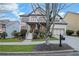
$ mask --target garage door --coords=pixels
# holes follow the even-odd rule
[[[62,29],[56,28],[58,29],[54,29],[54,35],[60,35],[60,33],[63,34],[65,33],[64,29]]]

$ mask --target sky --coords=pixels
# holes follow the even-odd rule
[[[0,3],[0,20],[8,19],[13,21],[17,20],[15,21],[19,21],[20,19],[19,15],[26,14],[30,13],[32,10],[31,3]],[[63,17],[68,11],[69,11],[77,13],[79,13],[79,4],[75,3],[77,4],[73,4],[69,7],[65,9],[64,9],[58,13]],[[41,3],[40,5],[42,5]]]

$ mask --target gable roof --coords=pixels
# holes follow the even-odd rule
[[[28,14],[27,14],[19,15],[23,17],[34,16],[45,16],[46,13],[45,12],[42,8],[38,7],[37,8],[33,10],[33,11]]]
[[[20,15],[20,17],[24,17],[35,16],[45,16],[46,14],[46,12],[41,8],[39,7],[37,8],[31,12],[32,13]],[[54,22],[57,24],[63,24],[67,25],[67,24],[59,14],[57,14],[57,17],[62,18],[60,19],[61,21],[62,22],[58,21],[60,22]],[[33,22],[30,20],[28,21],[26,22]],[[37,20],[33,20],[36,22],[39,22]],[[44,23],[47,21],[43,20]],[[42,21],[40,20],[39,20],[40,23]]]
[[[0,20],[0,24],[6,24],[10,21],[7,19],[3,19],[5,20]]]
[[[64,18],[64,19],[68,24],[67,29],[70,29],[75,31],[79,30],[79,13],[71,12],[67,12],[67,13]]]
[[[70,14],[70,15],[79,16],[79,13],[75,13],[75,12],[68,11],[64,17],[64,20],[66,16]]]

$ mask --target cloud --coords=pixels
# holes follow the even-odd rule
[[[17,15],[21,15],[26,13],[25,12],[21,12]]]
[[[79,11],[77,12],[78,14],[79,12]]]
[[[18,4],[14,3],[0,3],[0,13],[11,13],[15,15],[18,19],[19,17],[19,15],[24,14],[26,13],[24,12],[20,12],[20,10],[18,9],[20,9]],[[22,8],[22,7],[21,6],[21,8]],[[2,15],[3,14],[1,14],[1,15]]]
[[[12,15],[11,14],[15,15],[15,17],[13,15],[12,19],[15,20],[13,19],[18,20],[14,17],[20,18],[19,17],[18,15],[19,11],[19,5],[15,3],[0,3],[0,19],[11,19],[10,15],[11,17]]]
[[[19,11],[19,9],[18,4],[14,3],[1,3],[0,6],[0,13],[14,13],[12,14],[17,15]]]
[[[5,18],[0,18],[0,20],[8,20],[15,21],[19,19],[8,17],[3,17]]]
[[[1,13],[6,12],[12,12],[17,10],[18,9],[18,5],[15,3],[0,3],[0,13],[3,12]]]
[[[66,12],[59,12],[59,15],[63,17],[64,17],[65,13]]]

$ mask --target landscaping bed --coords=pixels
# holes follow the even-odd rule
[[[1,42],[20,42],[24,40],[20,40],[16,38],[4,38],[6,39],[1,38],[0,41]]]
[[[59,47],[59,44],[48,44],[50,45],[42,44],[38,44],[40,45],[36,45],[33,49],[33,51],[53,51],[64,50],[68,50],[73,49],[73,48],[66,44],[63,44],[62,47]]]

